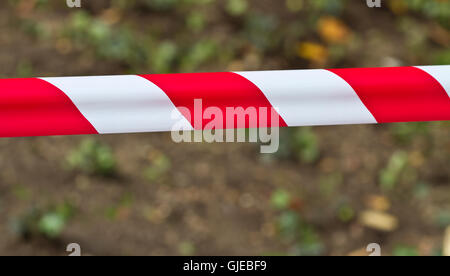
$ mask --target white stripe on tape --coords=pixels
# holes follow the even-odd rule
[[[429,74],[437,80],[443,87],[446,91],[450,98],[450,65],[442,65],[440,66],[415,66],[418,68],[423,70]]]
[[[318,70],[263,71],[257,72],[235,72],[254,83],[266,96],[271,103],[277,110],[288,126],[337,124],[377,123],[374,117],[365,106],[350,85],[344,80],[330,71],[318,69]]]
[[[41,78],[60,89],[70,98],[80,111],[99,133],[145,132],[152,131],[170,131],[175,124],[180,125],[180,120],[183,129],[192,129],[191,125],[179,112],[167,96],[161,89],[151,82],[139,76],[133,75],[117,76],[73,77]]]

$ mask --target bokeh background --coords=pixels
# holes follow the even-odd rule
[[[443,255],[446,228],[450,225],[450,122],[311,127],[283,129],[280,152],[272,155],[259,154],[259,144],[174,144],[169,133],[0,139],[0,255],[66,255],[66,245],[75,242],[81,244],[82,254],[98,255],[366,255],[365,246],[377,241],[386,255]],[[68,8],[64,0],[11,0],[0,2],[0,78],[54,76],[288,69],[450,64],[450,2],[446,0],[386,0],[380,9],[369,9],[363,0],[94,0],[82,0],[82,8]]]

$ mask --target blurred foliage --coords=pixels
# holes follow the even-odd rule
[[[289,207],[290,201],[291,199],[289,194],[287,191],[280,189],[273,192],[271,199],[272,206],[276,208],[277,209],[286,209]]]
[[[380,184],[382,189],[386,190],[390,190],[394,189],[396,185],[399,181],[402,174],[407,166],[408,162],[408,155],[404,152],[398,151],[393,154],[390,159],[386,167],[380,173]]]
[[[391,125],[390,128],[393,135],[397,142],[401,144],[409,144],[415,138],[419,136],[424,136],[429,135],[429,123],[423,122],[413,122],[409,123],[396,123]]]
[[[183,256],[191,256],[195,254],[196,248],[194,243],[188,241],[184,241],[179,244],[179,254]]]
[[[402,245],[397,245],[393,250],[392,256],[419,256],[418,250],[414,247]]]
[[[16,70],[17,72],[17,77],[25,78],[28,77],[32,77],[33,73],[33,68],[32,64],[29,61],[23,60],[19,62],[19,63]]]
[[[450,226],[450,210],[441,210],[440,212],[439,210],[435,216],[435,221],[438,226],[442,228],[446,228],[446,227]]]
[[[31,196],[31,192],[29,188],[25,186],[21,185],[14,185],[12,188],[12,192],[17,199],[24,200],[28,200]]]
[[[288,253],[290,255],[306,256],[315,255],[320,255],[323,251],[323,245],[319,235],[318,235],[313,226],[306,222],[302,217],[298,209],[298,203],[299,199],[295,197],[291,197],[287,191],[279,189],[274,191],[271,197],[271,201],[272,205],[279,213],[277,221],[277,227],[280,237],[291,247]]]
[[[338,216],[339,220],[345,223],[350,222],[355,216],[355,211],[351,205],[344,203],[346,204],[342,204],[338,209]]]
[[[235,16],[244,14],[247,10],[248,8],[248,4],[247,0],[227,0],[227,4],[226,8],[227,10],[230,14]]]
[[[131,66],[135,66],[147,59],[147,52],[141,45],[145,44],[145,42],[140,42],[134,34],[127,27],[119,28],[114,28],[103,21],[103,20],[93,17],[83,10],[73,14],[71,21],[63,31],[63,37],[68,37],[75,47],[82,49],[80,50],[92,48],[97,55],[102,58],[125,62]]]
[[[319,190],[321,194],[322,195],[326,198],[334,198],[339,187],[343,182],[343,177],[342,173],[338,172],[333,173],[321,175],[319,179]]]
[[[320,151],[318,139],[314,132],[312,128],[308,127],[303,127],[301,128],[291,128],[281,129],[280,134],[280,147],[276,155],[282,158],[293,158],[307,164],[314,163],[319,159],[320,155]]]
[[[134,199],[132,194],[128,193],[125,193],[116,204],[107,208],[105,214],[107,219],[114,220],[119,219],[123,219],[127,218],[130,212],[130,209],[133,204]]]
[[[73,216],[75,211],[73,206],[67,202],[62,204],[58,204],[45,208],[32,208],[12,220],[12,230],[18,235],[24,238],[31,238],[37,235],[42,235],[47,238],[52,239],[58,238],[66,226],[68,222]]]
[[[116,172],[116,163],[115,159],[111,150],[108,146],[90,138],[85,138],[82,142],[79,147],[79,148],[71,152],[67,159],[69,165],[71,169],[79,170],[86,173],[91,174],[103,176],[113,176]]]
[[[392,12],[396,14],[406,14],[409,10],[420,13],[428,17],[439,20],[439,22],[445,26],[445,27],[450,28],[450,24],[449,20],[450,16],[450,3],[446,0],[390,0],[392,1],[387,1],[387,3]]]
[[[85,3],[84,8],[74,10],[67,18],[67,24],[49,28],[46,24],[33,20],[30,14],[33,9],[44,9],[57,6],[53,1],[9,1],[10,5],[16,7],[21,19],[19,23],[25,31],[37,37],[48,39],[52,37],[56,40],[57,48],[64,53],[72,51],[90,51],[100,58],[117,62],[130,72],[143,71],[159,73],[197,71],[209,64],[219,64],[225,68],[228,64],[240,61],[240,67],[253,69],[246,57],[251,54],[259,59],[275,55],[285,58],[289,66],[302,67],[308,66],[332,67],[347,61],[346,52],[357,50],[364,51],[360,38],[355,35],[355,25],[342,19],[343,14],[353,3],[347,0],[338,1],[334,0],[286,0],[275,3],[265,3],[259,8],[258,1],[246,0],[114,0],[101,4]],[[447,1],[431,0],[393,0],[386,3],[387,11],[399,17],[398,29],[411,34],[410,50],[416,54],[439,64],[449,63],[448,33],[450,13],[450,5]],[[418,25],[410,18],[418,14],[436,20],[442,25],[441,30],[435,26],[430,30]],[[432,46],[426,43],[427,34],[444,47],[430,53],[422,48]],[[148,17],[140,17],[143,21],[136,26],[136,22],[127,19],[124,15],[130,13],[142,14],[149,13]],[[278,12],[268,12],[276,7]]]
[[[323,245],[321,241],[319,236],[313,227],[313,226],[303,221],[301,217],[297,212],[287,210],[282,212],[278,220],[278,228],[280,232],[281,237],[289,244],[293,244],[293,245],[289,253],[293,255],[303,256],[320,255],[323,251]]]
[[[145,169],[144,174],[145,178],[149,181],[151,182],[155,181],[159,179],[171,170],[171,163],[169,158],[161,152],[156,151],[151,153],[149,157],[150,160],[149,160],[151,164]]]

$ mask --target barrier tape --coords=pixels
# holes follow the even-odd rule
[[[194,114],[194,99],[202,99],[202,111],[210,107],[216,107],[225,112],[227,107],[260,107],[275,108],[279,120],[274,124],[268,119],[268,126],[281,126],[330,125],[450,120],[450,66],[395,67],[385,68],[334,69],[238,72],[105,76],[8,79],[0,79],[0,137],[120,133],[170,131],[177,120],[172,116],[175,109],[183,119],[186,129],[203,128],[195,125],[192,118],[184,114],[180,107],[185,107]],[[255,124],[260,127],[259,121],[247,122],[246,126]]]

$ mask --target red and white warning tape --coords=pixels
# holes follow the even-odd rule
[[[333,125],[344,124],[450,120],[450,66],[424,66],[418,67],[366,68],[359,69],[303,70],[176,74],[112,76],[0,79],[0,137],[29,136],[170,131],[177,120],[173,115],[174,109],[184,115],[179,107],[185,107],[194,114],[194,99],[202,99],[202,111],[213,106],[225,112],[227,107],[258,108],[263,107],[270,108],[274,107],[279,117],[277,126]],[[197,128],[190,116],[185,116],[185,129]]]

